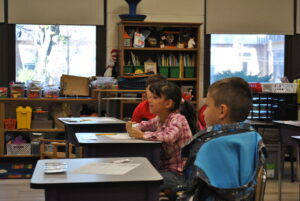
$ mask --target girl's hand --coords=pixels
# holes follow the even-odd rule
[[[132,128],[130,132],[128,132],[130,137],[138,138],[139,139],[143,139],[144,138],[144,134],[139,128],[133,127]]]
[[[130,121],[126,123],[126,129],[130,137],[138,138],[139,139],[143,139],[144,135],[144,134],[139,128],[133,127],[132,128],[133,122]]]
[[[133,123],[130,121],[129,120],[126,124],[126,129],[129,134],[131,132]]]

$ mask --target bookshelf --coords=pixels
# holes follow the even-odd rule
[[[145,73],[145,62],[154,62],[156,67],[155,72],[163,75],[181,87],[182,91],[187,90],[193,93],[192,101],[198,109],[200,99],[199,94],[200,55],[200,23],[182,23],[160,22],[149,22],[127,21],[123,21],[119,23],[119,68],[120,76],[127,77],[133,76],[137,71],[139,69]],[[190,38],[196,42],[193,46],[188,46]],[[130,104],[126,102],[121,102],[121,104]]]

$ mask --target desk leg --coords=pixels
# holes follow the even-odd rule
[[[110,110],[109,104],[109,100],[106,100],[106,116],[109,117],[110,115],[110,113],[109,108]]]
[[[282,185],[282,144],[283,143],[279,142],[278,161],[277,159],[278,169],[278,200],[281,201],[281,197]]]
[[[98,116],[101,116],[101,100],[102,102],[101,97],[101,92],[98,92]]]
[[[297,176],[296,177],[297,181],[300,181],[300,163],[299,165],[300,161],[299,158],[300,160],[300,154],[299,156],[300,152],[300,148],[299,150],[300,143],[297,148],[297,153],[296,151],[297,155],[296,159],[297,161],[296,162],[297,166],[296,164],[296,170]],[[300,200],[300,197],[299,198]]]

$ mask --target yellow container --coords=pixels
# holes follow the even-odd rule
[[[31,127],[31,122],[32,108],[28,106],[25,107],[19,106],[16,108],[17,118],[17,127],[18,129],[22,128],[26,128],[30,129]]]

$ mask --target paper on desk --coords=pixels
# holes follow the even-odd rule
[[[115,175],[123,175],[132,170],[140,165],[141,164],[125,163],[91,163],[74,170],[72,173],[81,174],[96,174]]]
[[[91,121],[100,122],[112,121],[116,121],[116,119],[115,118],[105,117],[98,117],[100,118],[91,119]]]
[[[95,134],[91,135],[84,135],[82,138],[86,140],[96,140],[97,138],[95,135]]]
[[[300,125],[300,121],[282,121],[286,124],[295,125],[299,126]]]
[[[131,139],[131,137],[127,134],[129,133],[119,133],[115,135],[108,135],[104,137],[108,137],[112,139]]]

